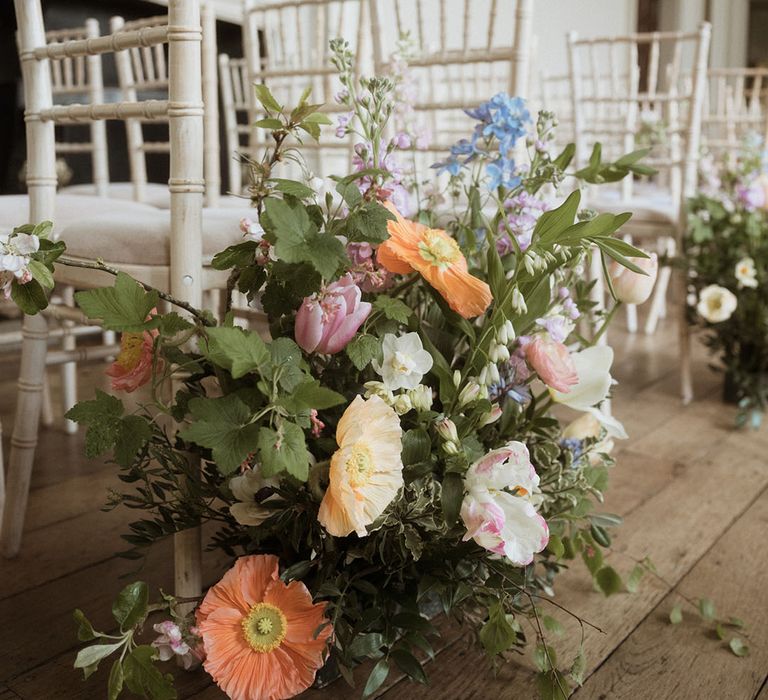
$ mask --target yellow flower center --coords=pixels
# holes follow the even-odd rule
[[[442,231],[431,229],[426,229],[422,235],[422,239],[419,243],[419,253],[423,259],[443,270],[455,263],[461,258],[462,254],[456,241],[451,238]]]
[[[346,470],[349,477],[350,483],[353,487],[358,487],[368,482],[370,476],[374,470],[374,462],[370,451],[368,447],[364,445],[355,445],[345,463]]]
[[[123,333],[121,337],[121,349],[116,360],[117,364],[127,371],[134,369],[139,362],[141,357],[144,340],[143,333]]]
[[[254,650],[261,653],[271,652],[281,644],[286,635],[287,621],[282,611],[276,606],[266,603],[258,603],[253,606],[247,616],[244,617],[241,623],[245,639]]]

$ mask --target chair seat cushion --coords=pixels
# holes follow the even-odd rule
[[[67,253],[75,257],[90,259],[100,258],[115,264],[161,266],[170,265],[170,220],[168,212],[153,209],[148,212],[138,212],[128,217],[108,215],[103,214],[73,222],[60,231],[60,237],[67,243]],[[240,218],[254,216],[254,209],[203,209],[203,264],[209,264],[214,255],[225,248],[242,241],[242,234],[239,228]]]
[[[624,212],[632,212],[632,218],[629,223],[634,224],[666,225],[675,226],[678,222],[678,205],[668,196],[639,195],[627,200],[621,199],[617,193],[608,193],[597,196],[589,202],[589,206],[599,212],[604,213],[618,214]]]
[[[119,216],[128,216],[134,213],[143,213],[156,212],[155,208],[148,205],[134,202],[92,196],[57,194],[55,204],[54,229],[57,233],[64,227],[73,221],[89,216],[101,215],[108,212],[112,215]],[[0,229],[7,230],[19,225],[29,222],[29,202],[28,195],[2,195],[0,199]]]
[[[142,203],[161,209],[170,209],[170,195],[167,185],[156,183],[146,183],[145,188],[145,198]],[[133,200],[134,190],[132,183],[128,182],[109,183],[108,190],[109,199]],[[239,197],[231,195],[220,196],[217,208],[241,208],[248,207],[250,200],[246,197]],[[63,188],[60,193],[68,195],[83,195],[96,196],[95,184],[80,184]]]
[[[145,183],[145,199],[140,203],[163,209],[169,209],[170,196],[167,184],[153,183]],[[108,183],[108,198],[122,200],[134,201],[134,185],[130,182]],[[81,195],[96,196],[96,186],[92,184],[77,184],[60,189],[61,194],[83,196]]]

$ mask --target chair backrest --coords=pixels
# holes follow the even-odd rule
[[[367,0],[244,0],[243,31],[245,56],[249,70],[249,81],[266,84],[280,103],[295,106],[305,88],[312,87],[310,101],[324,104],[322,111],[330,113],[343,113],[348,109],[334,100],[334,96],[342,87],[330,58],[329,42],[335,38],[346,38],[355,57],[355,72],[360,75],[361,64],[368,60],[365,52],[369,49],[369,23],[367,19]],[[308,138],[302,149],[311,167],[324,174],[349,170],[353,142],[350,137],[336,138],[332,127],[323,127],[319,143]],[[265,142],[266,133],[260,129],[254,129],[249,139],[252,152]],[[248,89],[246,98],[251,101],[251,116],[257,119],[263,116],[255,102],[254,90]]]
[[[566,74],[553,75],[541,73],[538,82],[539,95],[537,102],[537,107],[554,113],[558,122],[558,126],[556,130],[556,145],[563,145],[574,141],[573,118],[573,110],[570,86],[570,76]]]
[[[85,97],[89,102],[104,102],[104,92],[101,55],[79,56],[65,56],[50,61],[51,91],[52,97],[56,102],[69,103]],[[93,122],[88,125],[89,133],[87,140],[68,142],[58,138],[56,142],[56,150],[58,154],[89,154],[91,159],[93,181],[97,196],[107,196],[109,181],[108,154],[106,130],[104,122]],[[89,17],[82,27],[53,30],[45,32],[46,43],[59,43],[68,41],[95,38],[101,34],[98,20]]]
[[[605,158],[614,158],[646,145],[652,145],[652,152],[646,162],[659,170],[658,182],[664,185],[675,204],[695,192],[701,130],[701,121],[711,26],[703,22],[697,32],[654,32],[612,37],[578,38],[574,32],[568,35],[569,59],[577,165],[585,165],[594,142],[600,141]],[[632,196],[633,178],[624,178],[620,186],[624,199]]]
[[[702,145],[711,153],[732,158],[737,156],[744,146],[745,139],[753,135],[760,137],[765,145],[768,135],[768,68],[713,68],[708,71],[708,93],[704,101],[704,108],[702,134]]]
[[[404,38],[412,44],[412,55],[407,61],[415,89],[414,110],[425,118],[425,126],[432,134],[427,151],[441,152],[449,148],[457,139],[466,137],[472,127],[472,121],[462,111],[487,100],[494,94],[504,90],[512,95],[527,97],[531,43],[532,0],[436,0],[428,3],[409,0],[370,0],[372,7],[372,28],[376,73],[384,73],[393,55]]]
[[[228,157],[228,176],[230,192],[240,193],[243,187],[242,176],[242,164],[237,155],[248,151],[252,129],[251,125],[255,120],[252,100],[249,96],[252,90],[246,58],[231,58],[226,54],[219,54],[219,81],[221,92],[222,113],[225,135],[225,150]]]
[[[202,85],[205,114],[204,118],[206,199],[207,206],[215,206],[218,200],[220,184],[218,129],[218,87],[216,63],[215,17],[207,4],[202,6],[201,14],[202,30]],[[125,101],[153,98],[166,93],[169,85],[169,68],[168,45],[141,46],[115,51],[115,59],[119,86]],[[147,141],[141,119],[125,119],[129,164],[134,191],[134,200],[142,202],[147,200],[147,154],[169,154],[170,142],[163,140]],[[168,25],[168,14],[142,18],[126,22],[122,17],[116,16],[110,19],[110,31],[114,33],[135,31]]]
[[[201,78],[201,32],[198,0],[169,0],[169,16],[166,25],[146,27],[100,37],[46,44],[41,0],[14,0],[19,31],[19,45],[24,84],[28,159],[28,183],[31,221],[55,220],[56,156],[54,129],[56,123],[62,123],[133,119],[167,119],[170,126],[170,289],[174,296],[196,305],[201,305],[202,251],[201,221],[203,192],[203,112]],[[96,56],[134,48],[151,48],[168,43],[167,92],[165,99],[135,100],[117,103],[96,103],[54,106],[51,85],[51,62],[63,57]]]

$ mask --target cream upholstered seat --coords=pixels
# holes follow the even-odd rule
[[[82,219],[60,230],[60,237],[66,241],[68,255],[78,258],[91,259],[106,257],[111,264],[165,266],[170,265],[170,221],[166,213],[145,206],[146,211],[135,211],[128,217],[104,213]],[[242,236],[238,226],[240,218],[256,215],[254,209],[203,209],[202,221],[203,237],[203,264],[208,265],[215,254],[228,246],[242,242]]]
[[[632,212],[632,220],[634,227],[643,226],[665,227],[668,232],[673,230],[677,224],[678,212],[678,203],[669,196],[657,196],[639,195],[628,200],[621,198],[618,192],[614,191],[594,198],[590,200],[590,206],[600,212],[617,214],[628,211]]]
[[[142,203],[158,208],[168,209],[169,204],[169,195],[167,185],[158,183],[145,183],[145,197]],[[108,199],[127,200],[135,200],[135,189],[132,182],[117,182],[107,184],[107,195]],[[88,183],[73,185],[61,189],[60,193],[66,195],[91,196],[96,195],[96,185]]]
[[[112,218],[144,213],[156,213],[156,209],[147,204],[88,195],[58,194],[55,201],[56,210],[54,225],[55,234],[59,235],[63,227],[86,216],[95,216],[108,213]],[[7,195],[0,198],[0,228],[5,229],[14,227],[27,221],[29,217],[29,199],[27,195]]]

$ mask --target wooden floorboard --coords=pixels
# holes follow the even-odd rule
[[[605,630],[585,632],[589,677],[576,698],[742,698],[766,699],[766,602],[761,583],[767,579],[764,530],[768,496],[757,497],[768,487],[768,433],[733,431],[733,408],[719,403],[720,377],[709,371],[702,349],[697,346],[695,358],[697,401],[685,408],[679,403],[673,328],[667,322],[655,337],[611,331],[616,352],[614,413],[625,423],[631,439],[617,444],[617,459],[603,511],[621,514],[627,522],[617,530],[609,562],[626,574],[636,560],[649,554],[667,583],[646,579],[637,594],[620,594],[607,599],[594,591],[579,562],[558,581],[557,601]],[[82,435],[66,436],[58,429],[42,430],[22,553],[19,559],[0,563],[0,616],[5,630],[0,640],[0,700],[46,700],[50,698],[104,698],[103,677],[84,684],[71,666],[77,649],[71,613],[76,606],[85,609],[98,627],[110,625],[110,604],[115,592],[136,575],[120,580],[135,564],[112,557],[123,546],[119,538],[132,513],[99,513],[107,488],[119,486],[114,467],[82,458]],[[518,657],[498,668],[495,676],[464,630],[442,622],[437,660],[427,666],[433,683],[429,689],[404,683],[395,672],[379,694],[388,700],[410,699],[535,698],[534,677],[529,657]],[[690,596],[712,596],[728,614],[742,616],[761,630],[750,629],[752,656],[742,661],[705,638],[691,618],[673,629],[663,621],[675,599],[670,584]],[[138,577],[155,586],[171,587],[171,543],[156,545]],[[204,674],[179,672],[179,698],[221,700],[224,696]],[[0,411],[7,437],[12,423],[14,362],[0,359]],[[308,691],[305,700],[351,700],[361,694],[338,682],[322,691]],[[84,374],[82,396],[104,385],[103,366],[93,366]],[[225,565],[225,557],[207,555],[208,578],[213,581]],[[576,649],[571,640],[554,640],[564,662]],[[579,625],[550,608],[574,639]],[[749,606],[763,606],[762,614],[750,613]],[[55,393],[59,373],[50,373]],[[366,668],[355,674],[364,683]]]

